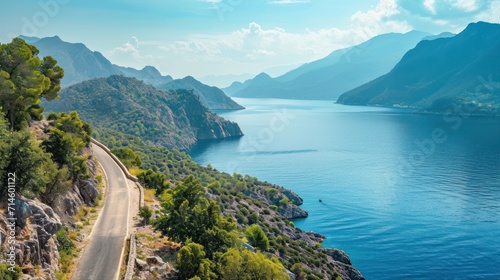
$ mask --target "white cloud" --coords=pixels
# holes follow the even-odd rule
[[[475,20],[478,21],[484,21],[498,23],[500,22],[500,16],[499,18],[500,12],[500,0],[493,0],[489,7],[489,9],[476,15]]]
[[[396,0],[380,0],[378,4],[372,9],[365,12],[358,11],[351,16],[352,26],[351,31],[358,34],[359,37],[365,40],[376,35],[388,32],[406,32],[412,29],[410,25],[406,21],[396,20],[392,18],[400,14],[400,8],[398,5]]]
[[[462,10],[466,12],[473,12],[477,10],[479,8],[476,0],[455,0],[457,1],[452,1],[452,6],[458,9]]]
[[[134,67],[142,68],[142,66],[149,64],[154,61],[153,55],[149,54],[144,55],[140,52],[139,47],[142,44],[136,36],[132,36],[130,41],[127,42],[120,46],[115,48],[107,53],[109,57],[114,59],[123,60],[127,59],[127,60],[131,61]]]
[[[434,0],[424,0],[423,4],[426,9],[430,12],[435,15],[437,12],[435,5],[436,5],[436,1]]]
[[[128,42],[112,51],[113,55],[129,55],[137,62],[142,61],[149,64],[157,65],[162,72],[172,74],[172,70],[168,65],[176,65],[176,73],[181,75],[232,74],[253,72],[257,73],[267,68],[278,65],[300,64],[321,58],[335,50],[359,44],[376,35],[389,32],[406,32],[412,29],[408,22],[394,19],[400,12],[396,0],[380,0],[377,5],[366,11],[358,11],[351,16],[349,27],[340,29],[335,27],[312,30],[307,29],[292,32],[283,28],[277,27],[270,28],[262,26],[256,22],[252,22],[247,26],[231,32],[215,35],[192,35],[185,39],[172,42],[143,42],[134,37]],[[148,50],[155,54],[155,59],[142,55]],[[296,0],[281,0],[282,4],[296,2]]]

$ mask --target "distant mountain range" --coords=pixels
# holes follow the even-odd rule
[[[386,106],[408,106],[422,108],[428,111],[437,112],[444,112],[458,106],[466,106],[475,113],[500,113],[500,24],[480,22],[468,25],[466,29],[456,36],[421,42],[413,49],[409,51],[395,67],[387,74],[359,87],[345,93],[338,99],[338,103],[346,104]]]
[[[178,79],[171,81],[167,83],[156,85],[157,89],[170,90],[187,89],[192,90],[195,95],[199,96],[200,102],[208,108],[216,110],[240,109],[244,109],[244,107],[238,104],[227,96],[222,90],[216,87],[212,87],[204,84],[200,82],[191,76],[188,76],[182,79]]]
[[[60,94],[61,98],[43,104],[47,112],[51,111],[60,112],[77,111],[81,118],[97,128],[102,129],[108,129],[136,136],[157,145],[184,150],[188,150],[200,140],[222,139],[243,136],[238,124],[225,120],[209,111],[191,91],[184,90],[168,91],[159,90],[154,87],[136,79],[117,75],[106,78],[97,78],[64,88]]]
[[[334,51],[325,58],[305,64],[276,78],[272,78],[263,72],[254,78],[243,83],[235,82],[230,87],[223,89],[226,94],[236,97],[263,98],[310,99],[325,99],[336,100],[340,94],[372,80],[390,71],[409,49],[415,47],[417,43],[431,34],[418,31],[412,31],[405,34],[391,33],[377,36],[363,43],[353,47]]]
[[[170,75],[162,76],[160,72],[155,68],[151,66],[147,66],[140,70],[132,68],[124,67],[113,64],[99,52],[90,50],[83,43],[69,43],[62,40],[57,36],[41,38],[21,36],[19,37],[38,48],[40,52],[40,56],[45,56],[49,55],[56,59],[65,72],[61,85],[65,87],[88,80],[96,78],[108,77],[112,75],[121,75],[136,78],[154,86],[162,85],[162,87],[167,88],[167,84],[174,81]],[[221,90],[204,85],[192,78],[182,79],[182,89],[191,90],[200,97],[201,102],[209,109],[220,109],[231,110],[244,108],[226,96]],[[178,89],[179,82],[177,79],[174,84],[169,87],[171,89]]]

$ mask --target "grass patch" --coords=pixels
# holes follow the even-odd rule
[[[134,176],[136,176],[142,172],[144,171],[139,168],[134,166],[134,167],[129,168],[129,173]]]
[[[153,202],[155,197],[156,191],[155,189],[144,189],[144,201],[147,202]]]
[[[76,247],[70,237],[72,233],[74,233],[76,239],[76,232],[71,232],[69,231],[67,227],[62,227],[56,234],[57,240],[59,244],[58,248],[60,256],[60,271],[56,271],[56,278],[59,280],[66,280],[71,278],[71,274],[74,263],[74,260],[77,255],[76,251]]]

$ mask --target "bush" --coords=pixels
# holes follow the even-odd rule
[[[9,270],[10,266],[10,265],[2,263],[0,263],[0,279],[5,280],[16,280],[20,278],[21,274],[21,268],[17,265],[15,265],[14,270],[14,272],[13,272]]]

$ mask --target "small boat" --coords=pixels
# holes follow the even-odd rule
[[[322,199],[319,199],[319,202],[322,203]]]

